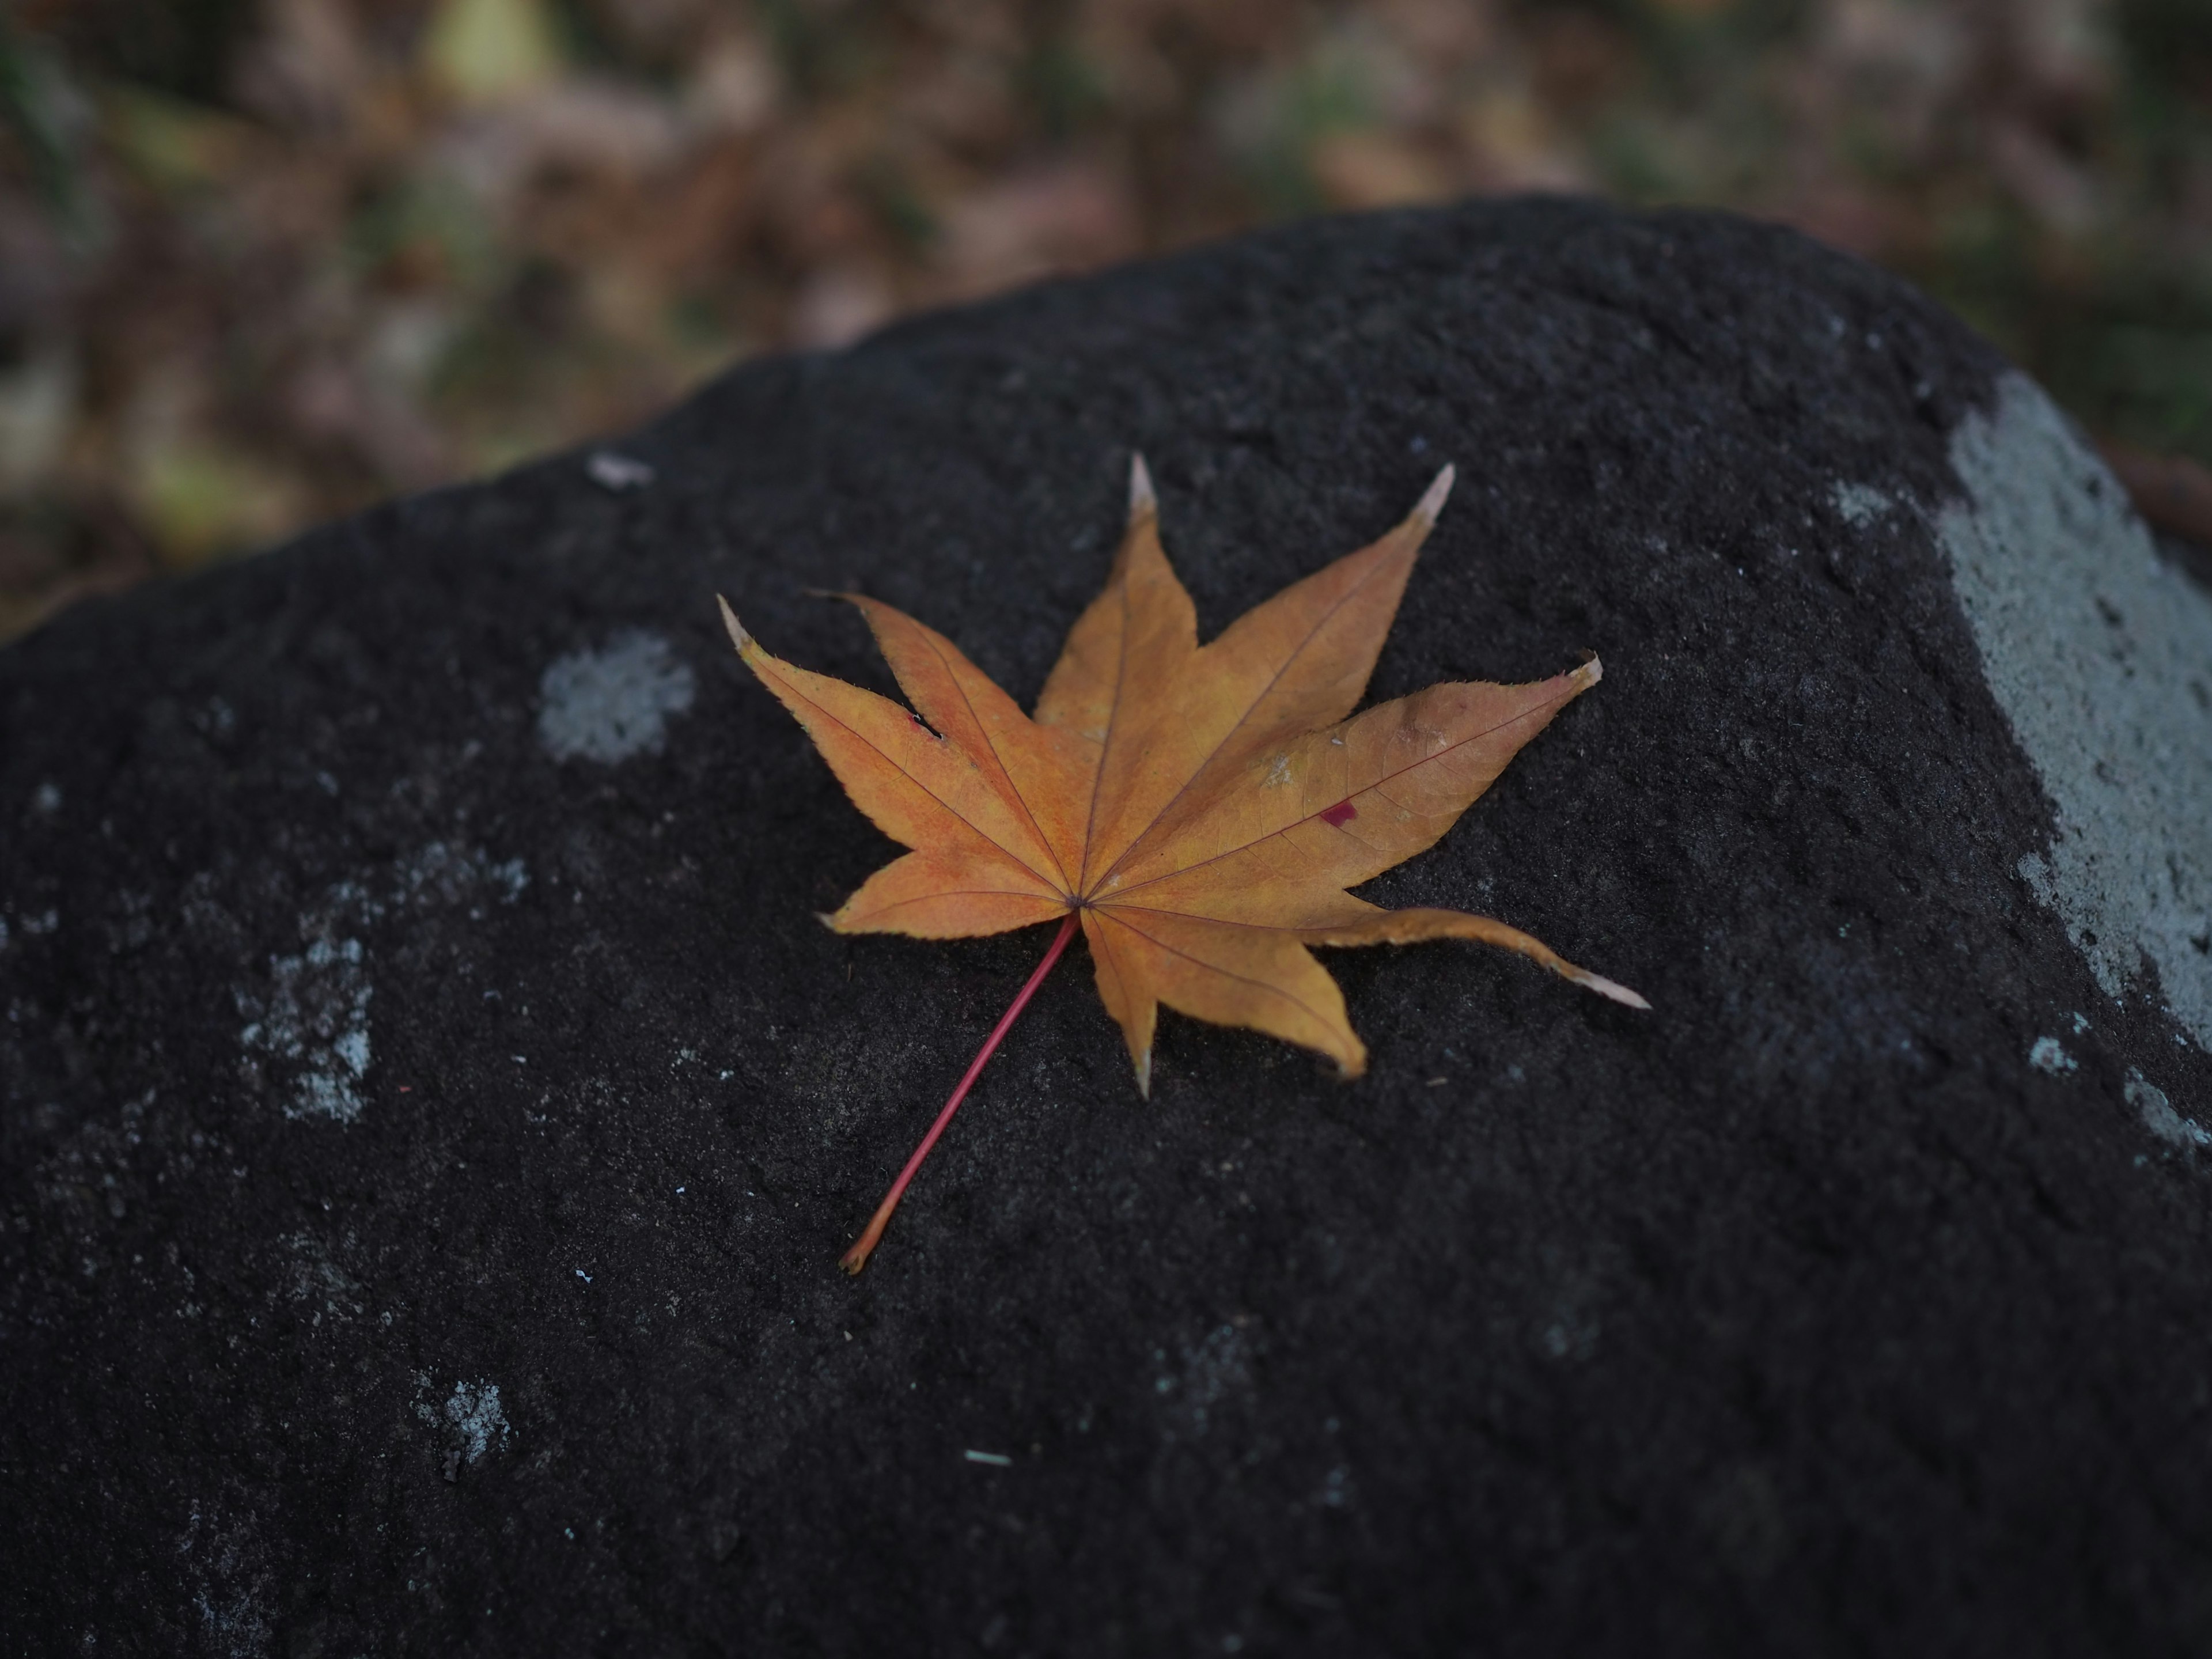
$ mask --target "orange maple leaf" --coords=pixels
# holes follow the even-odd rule
[[[1376,541],[1288,587],[1200,647],[1193,605],[1161,550],[1154,491],[1140,458],[1133,463],[1130,522],[1105,588],[1078,621],[1030,717],[936,630],[877,600],[852,594],[919,715],[875,693],[790,665],[761,649],[723,600],[722,616],[742,658],[805,727],[857,806],[908,852],[877,872],[826,921],[835,931],[947,938],[990,934],[1059,919],[1060,933],[842,1264],[857,1273],[916,1170],[1015,1018],[1081,923],[1105,1006],[1123,1030],[1141,1092],[1148,1093],[1158,1006],[1219,1024],[1251,1027],[1328,1054],[1348,1079],[1366,1066],[1339,988],[1307,947],[1468,938],[1517,951],[1604,996],[1644,1009],[1636,993],[1566,962],[1534,938],[1488,917],[1437,908],[1382,909],[1345,891],[1433,845],[1562,706],[1601,679],[1599,660],[1537,684],[1445,683],[1352,715],[1394,618],[1413,562],[1453,483],[1447,466],[1404,522]]]

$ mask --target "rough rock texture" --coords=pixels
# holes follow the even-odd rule
[[[838,356],[763,362],[614,448],[390,506],[242,567],[84,607],[0,653],[0,1616],[11,1654],[2203,1653],[2212,1644],[2212,1042],[2206,995],[2206,597],[2158,562],[2070,432],[1984,344],[1894,281],[1790,234],[1553,202],[1316,223],[897,327]],[[866,1275],[832,1266],[1041,950],[1042,933],[957,945],[841,939],[813,921],[886,856],[789,720],[720,640],[718,587],[773,650],[886,686],[857,618],[805,590],[851,582],[914,610],[1032,696],[1119,528],[1127,456],[1149,458],[1205,628],[1386,526],[1446,459],[1462,483],[1418,572],[1373,690],[1534,676],[1601,652],[1604,684],[1572,706],[1434,852],[1367,890],[1487,911],[1645,992],[1638,1016],[1500,955],[1454,946],[1335,954],[1373,1070],[1356,1085],[1253,1035],[1169,1018],[1140,1103],[1078,947],[978,1088]],[[2148,793],[2105,775],[2065,710],[2106,721]]]

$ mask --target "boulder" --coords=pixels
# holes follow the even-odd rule
[[[0,653],[0,1561],[11,1652],[211,1654],[2204,1652],[2212,1619],[2212,599],[2155,549],[2081,436],[1988,346],[1906,284],[1783,230],[1721,216],[1527,200],[1312,222],[898,325],[846,352],[750,362],[621,441],[373,510],[245,564],[82,605]],[[809,591],[851,585],[933,623],[1026,702],[1107,570],[1133,449],[1158,479],[1166,541],[1207,630],[1396,520],[1443,461],[1460,471],[1371,690],[1548,675],[1595,648],[1607,669],[1439,846],[1364,890],[1498,915],[1650,998],[1643,1015],[1474,946],[1333,953],[1372,1069],[1348,1085],[1300,1050],[1169,1016],[1144,1101],[1078,947],[1016,1026],[859,1279],[834,1264],[1046,943],[1042,932],[950,944],[835,937],[817,922],[890,851],[721,638],[717,590],[779,655],[889,690],[860,620]]]

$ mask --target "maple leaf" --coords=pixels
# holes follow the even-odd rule
[[[1193,605],[1161,550],[1156,497],[1141,458],[1133,463],[1129,525],[1104,590],[1078,620],[1030,716],[939,632],[877,599],[841,594],[861,611],[914,708],[769,655],[721,601],[723,619],[743,659],[800,721],[857,806],[908,852],[872,876],[826,922],[836,931],[954,939],[1060,921],[1053,946],[987,1042],[842,1266],[857,1273],[910,1180],[1000,1041],[1081,925],[1105,1006],[1123,1031],[1141,1092],[1148,1094],[1158,1005],[1222,1024],[1251,1027],[1326,1054],[1351,1078],[1366,1065],[1339,988],[1308,948],[1466,938],[1515,951],[1607,997],[1644,1009],[1636,993],[1566,962],[1532,936],[1489,918],[1441,908],[1382,909],[1346,891],[1433,845],[1562,706],[1601,679],[1599,660],[1528,685],[1444,683],[1354,714],[1413,566],[1454,481],[1448,465],[1405,520],[1376,542],[1285,588],[1200,647]]]

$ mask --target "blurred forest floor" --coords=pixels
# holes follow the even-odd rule
[[[1626,202],[1718,204],[1790,222],[1923,283],[2032,369],[2099,436],[2183,461],[2167,482],[2206,489],[2212,456],[2212,0],[0,0],[0,639],[78,596],[240,552],[386,495],[477,473],[636,421],[746,354],[842,343],[899,313],[1178,246],[1291,215],[1532,189],[1597,191]]]

